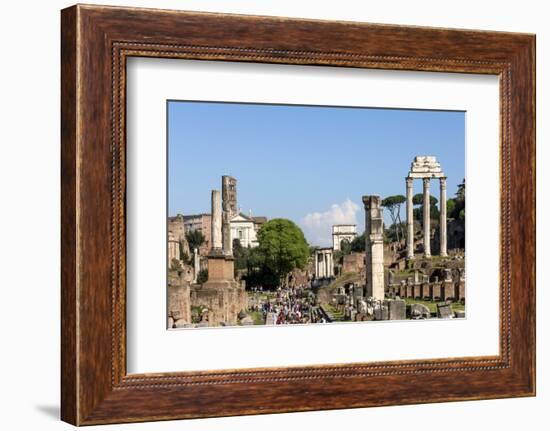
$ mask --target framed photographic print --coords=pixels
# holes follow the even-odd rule
[[[62,10],[62,420],[80,425],[526,396],[535,394],[535,65],[534,35],[79,5]]]

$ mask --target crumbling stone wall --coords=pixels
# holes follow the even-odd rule
[[[364,253],[352,252],[351,254],[345,255],[343,257],[342,272],[343,274],[348,273],[360,273],[365,267],[365,257]]]
[[[178,279],[168,283],[168,328],[174,328],[183,327],[191,323],[190,285],[182,280]]]
[[[248,299],[245,289],[235,282],[232,287],[228,287],[226,283],[217,288],[211,285],[206,288],[200,285],[192,285],[190,293],[191,306],[204,308],[208,309],[206,318],[209,326],[219,326],[220,324],[233,325],[237,324],[238,315],[240,311],[246,310],[248,305]]]

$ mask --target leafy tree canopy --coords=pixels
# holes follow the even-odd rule
[[[306,265],[309,255],[309,247],[302,231],[295,223],[287,219],[278,218],[270,220],[262,226],[258,233],[258,238],[259,244],[258,249],[262,256],[265,266],[271,270],[281,279],[296,268],[302,268]]]
[[[361,235],[357,236],[352,240],[351,245],[351,250],[354,252],[364,252],[365,250],[365,233],[361,234]]]
[[[413,196],[413,205],[423,205],[424,198],[422,193],[418,193]],[[438,199],[431,195],[430,196],[430,200],[431,206],[433,206],[437,205],[438,201]]]
[[[456,206],[456,203],[454,199],[448,199],[447,202],[447,214],[453,214]]]
[[[448,202],[447,209],[448,217],[453,219],[464,220],[465,200],[465,182],[463,179],[462,183],[457,186],[457,191],[454,199],[449,199]]]
[[[349,241],[345,239],[343,240],[342,240],[340,244],[340,248],[343,254],[345,255],[350,254],[352,250],[350,241]]]
[[[392,196],[386,197],[386,198],[382,200],[381,205],[384,207],[389,208],[402,204],[406,201],[406,197],[402,195],[394,195]]]

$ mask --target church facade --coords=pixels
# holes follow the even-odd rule
[[[249,247],[254,247],[258,246],[257,232],[262,223],[258,219],[257,217],[251,217],[247,216],[242,213],[239,213],[230,220],[231,232],[231,241],[238,239],[242,247],[248,248]]]

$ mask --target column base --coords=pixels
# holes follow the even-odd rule
[[[210,254],[208,257],[208,282],[230,281],[234,281],[234,258],[226,256],[222,254]]]

